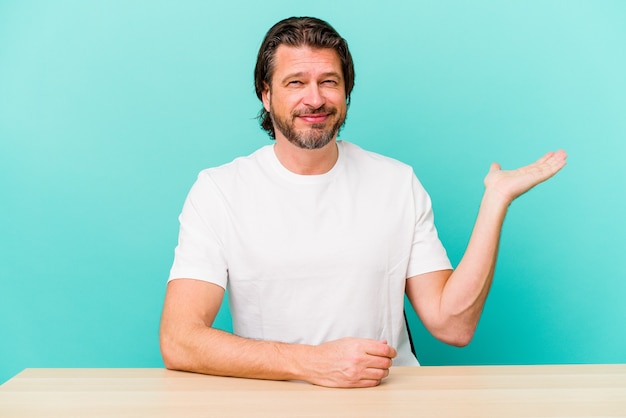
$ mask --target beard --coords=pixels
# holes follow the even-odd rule
[[[320,108],[313,110],[308,109],[304,110],[297,110],[291,113],[290,118],[282,118],[275,113],[270,103],[270,115],[275,129],[281,132],[289,142],[303,149],[313,150],[322,148],[332,141],[336,136],[344,124],[346,119],[346,114],[339,114],[337,108],[324,106]],[[335,119],[334,122],[330,120],[324,123],[312,124],[307,129],[297,130],[295,127],[295,119],[302,114],[317,114],[324,113],[329,115],[330,119]]]

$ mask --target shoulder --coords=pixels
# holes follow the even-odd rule
[[[267,145],[246,156],[237,157],[230,162],[217,166],[204,169],[198,175],[198,180],[201,181],[211,180],[219,183],[224,182],[235,181],[242,176],[246,177],[258,175],[259,171],[263,169],[271,151],[271,145]]]
[[[382,175],[386,173],[389,175],[404,176],[414,176],[413,167],[396,159],[374,152],[366,150],[355,144],[347,141],[342,140],[340,143],[345,156],[348,166],[356,166],[366,170],[376,171],[378,175]]]
[[[359,181],[365,181],[372,185],[376,184],[383,188],[397,192],[403,190],[414,196],[418,196],[422,199],[429,199],[428,195],[424,187],[416,175],[412,166],[393,158],[377,153],[365,150],[357,145],[346,141],[341,141],[346,158],[346,164],[348,171],[354,172]]]

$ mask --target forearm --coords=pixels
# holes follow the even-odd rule
[[[508,207],[512,201],[538,184],[548,179],[558,172],[566,163],[566,153],[561,150],[548,153],[534,163],[512,171],[503,171],[498,163],[493,163],[485,179],[485,193],[482,200],[477,220],[465,253],[457,268],[445,283],[441,298],[440,309],[447,317],[451,318],[457,333],[463,333],[466,341],[472,336],[481,313],[493,278],[502,226]]]
[[[275,380],[281,380],[304,379],[305,369],[303,362],[310,354],[311,346],[285,344],[277,342],[247,339],[216,329],[200,324],[187,325],[185,330],[177,329],[170,332],[164,330],[161,334],[161,344],[164,361],[167,368],[214,375]]]
[[[386,341],[380,341],[357,338],[346,338],[329,342],[316,346],[246,339],[201,324],[187,329],[177,337],[162,330],[161,337],[161,344],[164,361],[167,368],[214,375],[273,380],[301,380],[318,385],[334,387],[364,387],[375,386],[388,375],[392,360],[397,354],[394,348],[389,346]]]
[[[458,345],[465,345],[472,337],[485,303],[494,275],[502,226],[509,203],[496,193],[486,190],[482,200],[476,222],[474,227],[465,253],[457,267],[446,282],[441,294],[440,309],[441,316],[447,322],[443,326],[447,332],[452,334],[460,341]]]
[[[160,340],[163,359],[167,368],[214,375],[275,380],[302,380],[318,385],[338,387],[365,387],[377,385],[387,375],[396,351],[385,342],[360,338],[346,338],[315,345],[292,344],[243,338],[211,327],[223,300],[224,289],[211,283],[190,279],[176,279],[168,283],[161,321]]]

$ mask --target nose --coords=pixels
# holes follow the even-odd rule
[[[316,109],[320,108],[324,105],[326,100],[321,89],[319,85],[315,83],[312,83],[308,86],[307,86],[303,100],[303,104],[311,108]]]

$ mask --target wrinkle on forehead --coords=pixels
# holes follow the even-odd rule
[[[305,75],[311,75],[315,74],[316,76],[331,75],[336,76],[343,80],[343,74],[340,57],[334,49],[326,48],[312,48],[307,46],[299,47],[294,47],[282,45],[277,48],[274,60],[274,69],[272,78],[279,76],[280,79],[290,76]]]

